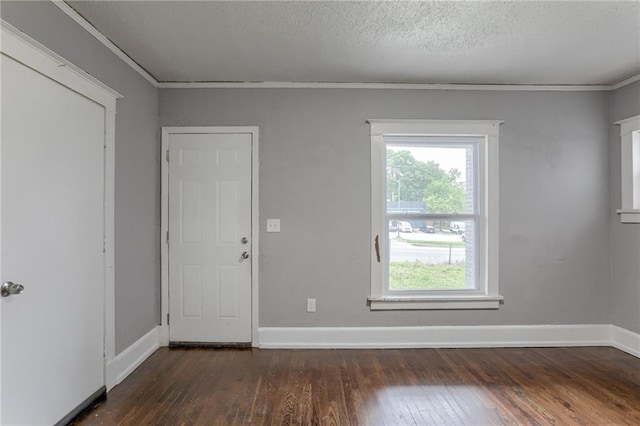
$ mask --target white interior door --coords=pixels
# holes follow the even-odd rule
[[[251,256],[252,251],[251,220],[251,170],[252,136],[246,133],[213,133],[209,134],[169,134],[169,151],[169,338],[171,342],[231,343],[251,342]]]
[[[23,294],[0,298],[1,316],[1,425],[48,425],[56,423],[104,385],[103,341],[104,329],[103,187],[103,148],[105,137],[105,111],[103,107],[2,54],[1,203],[1,229],[0,282],[11,281],[25,286]]]

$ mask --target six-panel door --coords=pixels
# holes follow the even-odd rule
[[[251,158],[252,134],[207,133],[201,134],[171,134],[169,138],[169,282],[170,342],[227,343],[251,343],[251,193]]]

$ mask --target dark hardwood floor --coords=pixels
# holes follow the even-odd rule
[[[77,421],[78,425],[146,425],[329,424],[341,425],[470,424],[640,425],[640,360],[614,348],[596,348],[409,349],[399,350],[268,350],[246,349],[160,349],[122,383],[109,393],[107,399]]]

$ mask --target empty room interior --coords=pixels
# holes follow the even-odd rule
[[[1,30],[0,261],[0,425],[417,424],[563,424],[640,425],[640,1],[632,1],[86,1],[0,1]]]

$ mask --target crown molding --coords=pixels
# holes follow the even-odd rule
[[[281,89],[382,89],[409,90],[446,90],[479,91],[598,91],[608,91],[613,90],[611,85],[551,85],[489,84],[443,84],[421,83],[412,84],[400,83],[354,83],[332,82],[159,82],[158,87],[162,89]]]
[[[90,23],[63,0],[51,0],[51,2],[88,32],[123,61],[144,78],[155,87],[158,88],[159,84],[157,80],[123,51]]]
[[[640,74],[636,74],[638,75],[633,76],[615,84],[611,85],[611,90],[616,90],[628,85],[629,85],[638,81],[640,81]]]

